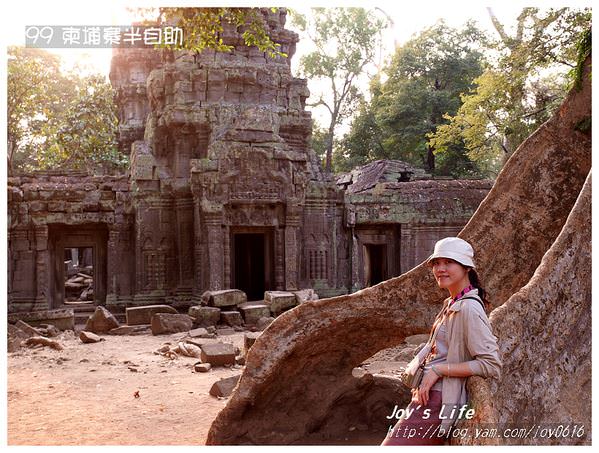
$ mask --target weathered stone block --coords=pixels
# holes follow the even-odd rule
[[[103,307],[97,306],[95,311],[93,315],[89,317],[86,323],[85,328],[86,331],[97,333],[106,333],[114,328],[119,327],[119,323],[112,313]]]
[[[202,351],[201,358],[202,362],[206,363],[210,363],[214,366],[232,365],[235,364],[235,359],[236,353],[235,348],[232,344],[226,343],[217,343],[213,344],[205,344],[201,346]]]
[[[241,304],[237,307],[241,313],[246,324],[256,324],[261,317],[270,317],[270,309],[269,305],[249,302]]]
[[[130,325],[125,326],[121,326],[110,330],[107,334],[114,335],[139,335],[149,333],[150,327],[149,323],[145,325],[128,326]]]
[[[157,313],[167,313],[176,314],[178,313],[176,309],[167,305],[146,305],[148,306],[130,307],[126,308],[126,322],[129,326],[146,324],[150,324],[153,315]]]
[[[229,307],[236,306],[242,303],[247,302],[247,296],[243,291],[235,289],[227,289],[229,290],[209,291],[207,292],[201,297],[205,300],[207,300],[207,305],[215,307]]]
[[[211,396],[220,397],[227,397],[231,395],[239,380],[240,375],[236,375],[231,377],[222,379],[214,383],[209,392]]]
[[[23,320],[32,326],[37,326],[41,324],[48,324],[50,323],[60,330],[74,330],[74,309],[56,309],[54,310],[44,310],[28,312],[10,313],[7,317],[9,323],[15,323],[19,320]]]
[[[177,333],[178,332],[185,332],[191,330],[193,323],[193,318],[184,314],[160,313],[155,313],[151,319],[151,330],[153,335]]]
[[[244,334],[244,355],[246,355],[250,348],[254,343],[257,338],[261,335],[261,332],[248,332]]]
[[[207,330],[205,328],[201,327],[189,331],[189,336],[192,338],[206,338],[213,334],[209,334]]]
[[[79,336],[80,340],[84,343],[96,343],[102,341],[102,338],[95,334],[91,332],[85,331],[80,331]]]
[[[264,298],[265,304],[269,305],[271,313],[277,316],[284,311],[297,305],[298,305],[295,294],[291,292],[283,291],[265,291]]]
[[[196,363],[194,366],[194,371],[199,372],[208,372],[211,368],[211,364],[209,363]]]
[[[244,323],[240,311],[221,311],[221,317],[220,319],[222,323],[231,326],[240,326]]]
[[[26,334],[28,338],[34,336],[40,336],[41,334],[39,331],[28,324],[21,320],[20,320],[13,326],[16,328],[20,330]]]
[[[217,307],[197,306],[193,306],[189,308],[188,314],[194,319],[194,324],[204,327],[211,326],[215,326],[219,322],[221,310]]]

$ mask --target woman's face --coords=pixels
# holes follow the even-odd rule
[[[460,289],[469,281],[468,276],[468,269],[452,259],[446,258],[436,258],[431,261],[432,272],[440,288],[453,289],[457,288]]]

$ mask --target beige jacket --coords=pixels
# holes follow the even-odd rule
[[[481,304],[476,300],[465,298],[470,297],[478,297],[478,289],[473,289],[452,305],[449,310],[446,322],[448,349],[447,360],[448,364],[467,362],[475,375],[485,378],[491,377],[496,379],[500,377],[502,364],[496,338],[493,334],[488,318]],[[458,410],[451,416],[452,410],[456,404],[458,408],[467,403],[466,378],[450,377],[444,377],[442,387],[442,400],[444,407],[442,414],[445,418],[441,424],[441,430],[446,432],[457,420]],[[451,299],[449,298],[444,301],[443,307],[438,316],[440,316]],[[423,350],[419,354],[427,352]],[[423,360],[424,356],[418,359]]]

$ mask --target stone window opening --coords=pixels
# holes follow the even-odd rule
[[[94,304],[94,252],[93,247],[70,247],[64,249],[64,303],[69,305],[74,304]]]

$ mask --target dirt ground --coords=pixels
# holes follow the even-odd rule
[[[104,335],[105,341],[85,345],[71,332],[65,332],[56,338],[65,348],[61,352],[45,347],[41,349],[22,349],[8,355],[7,365],[8,409],[8,445],[204,445],[211,422],[226,403],[226,399],[218,399],[208,394],[211,386],[216,380],[241,373],[242,367],[215,367],[207,373],[195,373],[192,366],[200,359],[181,356],[173,360],[152,353],[167,342],[174,345],[186,334],[160,335],[114,336]],[[243,350],[243,331],[209,341],[229,342]]]
[[[142,445],[204,445],[210,425],[228,399],[209,396],[210,387],[217,380],[239,374],[244,370],[241,366],[212,368],[208,373],[195,373],[192,366],[200,359],[181,356],[173,360],[153,353],[167,342],[174,346],[187,334],[160,335],[102,336],[105,340],[98,343],[83,344],[73,332],[63,332],[57,339],[65,349],[59,352],[46,346],[40,349],[21,348],[18,352],[9,353],[7,363],[8,445]],[[371,373],[396,374],[398,362],[393,361],[401,347],[380,351],[364,363],[363,368]],[[372,435],[356,431],[347,433],[345,437],[327,442],[320,439],[314,442],[323,444],[378,445],[380,434]],[[243,331],[202,341],[231,343],[243,351]]]

